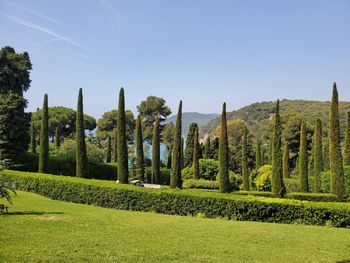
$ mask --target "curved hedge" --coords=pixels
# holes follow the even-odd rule
[[[282,223],[300,223],[314,225],[331,225],[337,227],[350,227],[350,203],[320,203],[285,199],[225,194],[200,190],[148,189],[130,185],[118,185],[111,181],[84,179],[79,178],[13,171],[3,171],[2,173],[6,178],[15,182],[18,189],[36,193],[58,200],[95,205],[109,208],[139,211],[149,211],[166,214],[177,215],[193,215],[202,214],[209,218],[223,218],[241,220]]]

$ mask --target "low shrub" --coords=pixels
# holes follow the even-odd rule
[[[256,170],[254,170],[250,175],[250,186],[252,190],[261,191],[271,191],[271,181],[272,169],[271,165],[265,165]]]
[[[16,184],[18,189],[37,193],[58,200],[87,204],[91,204],[103,207],[118,209],[140,211],[148,211],[166,214],[179,215],[190,215],[194,216],[201,214],[209,218],[219,218],[280,223],[300,223],[314,225],[331,225],[337,227],[350,227],[350,203],[329,203],[304,201],[254,196],[246,196],[234,194],[223,194],[216,192],[191,189],[180,190],[176,189],[150,189],[129,185],[118,185],[110,181],[83,179],[79,178],[12,171],[3,171],[3,175]]]
[[[200,178],[202,179],[215,181],[218,173],[218,161],[211,159],[200,159],[199,162],[199,166]],[[185,180],[193,178],[193,167],[185,167],[182,171],[182,176],[183,180]]]
[[[285,197],[289,199],[301,200],[305,201],[324,202],[338,202],[339,200],[335,195],[331,194],[313,193],[298,193],[294,192],[296,193],[288,193]]]
[[[283,178],[284,183],[286,188],[286,191],[287,193],[298,192],[300,191],[300,179],[298,178]]]
[[[201,179],[195,180],[197,179],[188,179],[183,182],[183,188],[203,189],[215,190],[219,189],[219,184],[217,181],[213,181]]]

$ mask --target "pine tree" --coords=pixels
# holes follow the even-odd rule
[[[299,168],[300,184],[300,188],[301,192],[307,192],[309,191],[308,184],[308,172],[307,143],[307,136],[306,125],[304,121],[303,121],[301,125],[300,141],[299,154]]]
[[[285,193],[285,188],[283,180],[282,158],[281,147],[282,142],[281,141],[281,123],[279,109],[279,100],[277,100],[276,108],[275,113],[275,120],[273,133],[272,140],[272,177],[271,184],[272,192],[274,195],[279,197],[283,197]]]
[[[228,152],[228,139],[227,132],[226,111],[226,103],[223,104],[221,119],[221,127],[219,143],[219,182],[220,192],[224,193],[228,193],[230,191],[229,182],[228,157],[229,159]]]
[[[111,161],[111,138],[109,135],[107,138],[107,142],[106,157],[106,163],[110,163]]]
[[[182,157],[183,153],[181,129],[182,129],[182,101],[180,101],[177,115],[174,133],[174,137],[172,155],[172,170],[170,183],[170,187],[173,188],[182,188],[182,180],[181,176],[182,164]]]
[[[160,176],[160,144],[159,125],[159,119],[160,118],[156,117],[153,129],[152,149],[152,183],[157,184],[159,184]]]
[[[31,123],[30,138],[30,150],[32,153],[36,153],[36,130],[33,122]]]
[[[313,155],[314,161],[314,192],[318,193],[321,192],[321,185],[320,174],[323,170],[322,146],[322,124],[320,119],[317,119],[315,124],[314,141],[314,157]]]
[[[340,134],[339,121],[338,94],[336,84],[334,82],[331,109],[329,120],[329,156],[330,162],[331,184],[331,192],[341,199],[345,197],[344,173],[342,153],[341,154]]]
[[[118,169],[117,176],[118,174],[119,183],[127,184],[128,182],[128,153],[126,133],[125,107],[124,90],[123,88],[120,89],[119,98],[118,108],[117,123],[117,151]]]
[[[49,141],[48,118],[49,120],[48,111],[48,96],[46,93],[44,96],[43,109],[42,114],[43,114],[41,122],[40,144],[39,165],[38,172],[41,173],[46,173],[48,172],[49,160]]]
[[[323,170],[325,171],[329,171],[330,169],[329,151],[329,139],[327,138],[325,145],[323,148]]]
[[[55,132],[55,138],[54,136],[55,143],[55,147],[58,148],[60,147],[60,142],[61,144],[60,137],[60,132],[59,127],[56,127]]]
[[[89,173],[88,166],[88,162],[86,149],[85,132],[84,123],[83,102],[83,95],[81,87],[79,90],[78,102],[77,106],[76,119],[76,177],[88,178]]]
[[[141,121],[141,117],[139,114],[136,121],[136,132],[135,137],[136,157],[136,161],[137,177],[140,179],[138,180],[144,181],[144,159],[143,144],[142,125]]]
[[[345,135],[345,139],[344,159],[344,165],[350,165],[350,112],[347,112],[346,128]]]
[[[284,146],[283,155],[283,177],[286,178],[290,178],[289,163],[289,146],[287,142]]]
[[[204,158],[207,159],[211,159],[211,146],[210,137],[208,137],[205,143],[205,151]]]
[[[198,139],[198,125],[195,129],[194,138],[193,159],[193,174],[195,179],[199,179],[200,178],[199,165],[199,161],[198,148],[200,147]]]
[[[242,187],[244,191],[249,191],[249,178],[248,165],[247,146],[247,128],[244,128],[244,132],[242,146],[242,171],[243,183]]]
[[[256,159],[255,164],[255,168],[258,169],[262,166],[261,146],[260,142],[257,142],[256,149],[256,153],[255,155]]]

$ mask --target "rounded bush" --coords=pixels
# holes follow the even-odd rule
[[[250,183],[252,190],[263,191],[271,191],[271,183],[272,169],[271,165],[265,165],[256,170],[255,170],[251,173],[250,177],[251,183]]]
[[[210,159],[200,159],[199,162],[199,168],[200,178],[202,179],[214,181],[216,180],[216,176],[218,173],[218,161],[217,161]],[[193,178],[193,167],[185,167],[182,171],[182,176],[183,180],[185,180]]]

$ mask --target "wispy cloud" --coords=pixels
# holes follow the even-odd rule
[[[88,59],[88,56],[75,52],[72,51],[64,48],[60,48],[59,50],[63,51],[72,55],[73,55],[77,56],[81,58]]]
[[[13,16],[4,14],[0,14],[3,16],[7,19],[12,22],[41,32],[51,36],[58,40],[66,42],[71,44],[77,47],[79,47],[85,50],[92,52],[92,50],[86,46],[68,37],[64,36],[61,35],[47,28],[24,20]]]
[[[55,19],[51,17],[45,15],[29,8],[23,6],[16,3],[11,2],[3,0],[0,0],[3,2],[10,6],[11,6],[24,11],[30,13],[48,21],[58,24],[63,24],[62,22]]]
[[[120,14],[118,10],[114,4],[113,1],[109,0],[98,0],[98,1],[105,10],[107,12],[108,12],[114,23],[120,24],[120,18],[121,20]]]

